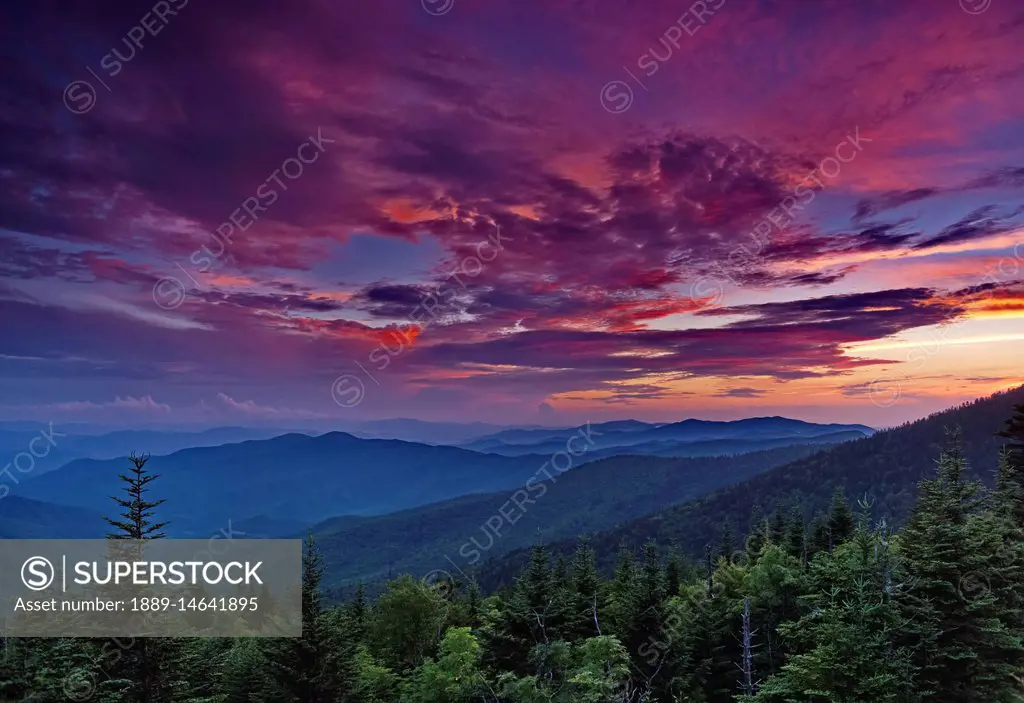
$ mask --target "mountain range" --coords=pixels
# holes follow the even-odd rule
[[[752,418],[733,421],[713,421],[690,419],[668,424],[652,424],[631,420],[600,423],[590,426],[594,442],[593,451],[617,450],[666,456],[695,456],[728,453],[720,450],[736,440],[748,441],[747,451],[812,441],[816,438],[831,436],[834,441],[870,436],[875,430],[864,425],[820,424],[776,416]],[[461,445],[465,448],[508,456],[549,453],[560,450],[559,437],[564,436],[566,429],[540,428],[507,430],[479,438]]]
[[[701,558],[706,544],[718,545],[727,523],[735,536],[749,533],[753,520],[777,510],[788,512],[796,507],[807,519],[826,509],[835,490],[841,490],[851,501],[866,500],[874,520],[885,519],[891,524],[901,524],[912,507],[918,481],[933,475],[939,454],[950,442],[949,432],[957,428],[971,477],[992,484],[1000,448],[1004,441],[996,435],[1013,412],[1014,406],[1024,402],[1024,385],[1015,389],[967,403],[856,441],[845,443],[755,475],[750,479],[666,509],[621,524],[591,536],[591,542],[605,570],[610,571],[620,547],[638,550],[649,540],[664,546],[675,546],[691,557]],[[518,549],[482,565],[476,578],[488,589],[507,584],[528,559],[528,550]],[[576,548],[576,539],[565,539],[550,545],[554,553],[569,555]]]
[[[127,457],[132,451],[145,452],[155,455],[167,454],[184,449],[198,447],[210,447],[256,439],[265,439],[284,434],[286,430],[261,428],[219,427],[201,431],[189,431],[138,429],[96,433],[83,433],[85,427],[27,423],[8,423],[0,431],[0,457],[13,457],[29,450],[30,442],[41,435],[45,438],[52,437],[52,443],[32,445],[36,450],[30,477],[51,471],[79,458],[110,459]]]
[[[337,431],[314,436],[299,433],[177,450],[163,456],[153,452],[148,466],[160,475],[161,497],[166,498],[172,536],[203,535],[227,522],[260,519],[258,533],[277,531],[281,525],[309,525],[339,515],[379,515],[470,494],[491,492],[521,485],[559,452],[565,452],[568,438],[582,431],[590,443],[576,464],[625,453],[673,456],[702,456],[736,454],[797,443],[816,444],[861,436],[856,428],[835,433],[836,427],[771,417],[731,422],[705,422],[690,420],[661,427],[631,420],[575,428],[518,428],[491,434],[492,439],[525,442],[510,456],[458,447],[384,439],[368,439]],[[100,514],[108,510],[128,453],[149,446],[173,448],[184,442],[209,443],[275,431],[268,429],[220,428],[199,434],[136,430],[100,435],[55,437],[56,447],[69,455],[88,453],[91,457],[72,459],[58,469],[37,469],[9,487],[12,495],[83,508]],[[437,429],[434,424],[397,420],[389,427],[396,431]],[[624,433],[661,440],[613,446]],[[466,431],[478,432],[494,426],[480,425]],[[20,447],[28,441],[19,435]],[[44,524],[34,531],[45,532]]]
[[[390,440],[361,439],[345,433],[334,432],[314,437],[298,434],[218,446],[186,449],[164,456],[152,456],[147,467],[159,476],[160,497],[166,499],[166,519],[171,521],[171,536],[201,535],[231,520],[238,521],[262,515],[274,520],[297,521],[307,525],[340,514],[370,515],[390,512],[470,493],[497,490],[523,483],[545,461],[543,457],[500,457],[447,446],[435,446]],[[17,495],[103,512],[110,511],[111,496],[120,490],[118,475],[125,469],[125,460],[77,459],[58,469],[23,481],[14,491]]]
[[[153,486],[172,537],[201,537],[230,524],[237,535],[248,537],[301,536],[312,530],[325,556],[328,581],[335,586],[377,581],[395,573],[464,570],[497,587],[521,566],[525,547],[541,540],[567,553],[581,534],[589,534],[601,557],[609,560],[621,544],[637,546],[650,537],[696,554],[729,523],[738,534],[749,528],[751,514],[799,504],[808,515],[823,508],[837,487],[853,495],[872,493],[878,512],[897,520],[904,516],[917,480],[931,470],[949,424],[962,427],[966,455],[984,473],[992,468],[999,442],[992,436],[1015,403],[1024,400],[1024,387],[878,433],[865,425],[816,424],[774,416],[726,422],[693,420],[662,424],[626,420],[569,428],[532,427],[502,428],[479,424],[462,432],[459,446],[364,438],[336,431],[314,436],[296,433],[211,446],[197,446],[151,457],[148,468],[161,477]],[[0,503],[0,537],[96,537],[106,532],[101,515],[110,514],[127,453],[145,439],[160,447],[171,446],[184,437],[131,432],[68,439],[64,444],[79,451],[110,452],[119,458],[77,458],[54,470],[27,475]],[[587,438],[586,449],[564,474],[551,466],[575,433]],[[209,442],[260,429],[220,428],[192,438]],[[399,420],[390,426],[393,432],[416,430],[416,421]],[[133,445],[116,450],[117,440]]]

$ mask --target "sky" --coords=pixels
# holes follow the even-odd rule
[[[155,3],[115,0],[103,4],[42,2],[4,7],[0,28],[0,420],[85,421],[115,425],[343,422],[388,417],[545,424],[631,417],[651,421],[773,415],[889,426],[1022,383],[1024,314],[1024,7],[1009,0],[707,0],[700,2],[602,0],[291,0],[170,0]]]

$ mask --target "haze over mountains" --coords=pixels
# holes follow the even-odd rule
[[[109,459],[128,456],[132,451],[147,452],[154,455],[167,454],[186,448],[216,446],[253,439],[263,439],[285,434],[284,430],[263,428],[219,427],[201,431],[187,431],[144,429],[123,430],[94,433],[83,432],[89,428],[56,426],[51,422],[47,427],[27,423],[0,423],[0,456],[11,456],[24,451],[31,440],[42,433],[53,437],[52,449],[44,456],[36,455],[32,474],[36,475],[58,468],[76,458]]]
[[[16,496],[8,496],[0,499],[0,539],[47,539],[102,538],[105,532],[105,525],[100,514],[86,509],[23,498]]]
[[[167,456],[153,456],[148,467],[160,476],[160,495],[167,500],[166,513],[172,535],[203,534],[230,520],[238,521],[260,515],[283,520],[298,520],[308,524],[338,514],[370,515],[394,511],[471,492],[497,490],[524,482],[544,459],[512,458],[481,454],[454,447],[427,445],[390,440],[360,439],[345,433],[336,432],[314,437],[298,434],[212,447],[186,449]],[[111,495],[118,491],[118,475],[125,461],[78,459],[56,471],[22,482],[17,495],[100,511],[108,509]]]
[[[593,449],[599,453],[620,454],[626,452],[665,456],[713,456],[804,443],[831,443],[871,435],[875,430],[863,425],[821,424],[778,417],[765,417],[731,421],[712,421],[689,419],[677,423],[651,424],[630,420],[596,424],[592,426]],[[531,453],[548,453],[558,451],[566,429],[510,429],[477,439],[460,446],[478,451],[514,456]]]
[[[183,449],[151,457],[148,467],[160,477],[153,485],[171,536],[206,536],[230,525],[235,534],[251,538],[315,534],[325,556],[328,583],[335,587],[380,582],[397,573],[461,568],[493,587],[520,567],[525,546],[548,541],[568,552],[581,534],[591,534],[607,560],[622,541],[635,545],[651,537],[697,551],[729,522],[739,531],[747,529],[752,506],[802,505],[809,514],[825,504],[836,486],[857,494],[870,490],[895,518],[903,515],[919,478],[929,471],[947,424],[962,425],[969,458],[990,467],[998,443],[991,435],[999,420],[1024,396],[1023,388],[880,433],[862,424],[818,424],[777,417],[718,422],[690,419],[676,423],[656,424],[625,420],[572,428],[527,427],[501,428],[479,424],[463,429],[417,421],[397,420],[376,426],[375,431],[458,436],[459,447],[391,439],[368,439],[337,431],[316,435],[298,433]],[[106,531],[101,515],[111,513],[124,458],[75,458],[59,468],[27,475],[0,503],[0,537],[98,537]],[[116,456],[143,450],[141,439],[163,448],[190,439],[201,442],[248,436],[269,429],[219,428],[195,435],[147,430],[58,438],[67,452],[88,451]],[[575,445],[571,466],[565,473],[552,467]],[[133,444],[130,450],[116,450],[117,441]]]
[[[217,428],[200,433],[129,430],[96,435],[58,434],[55,449],[16,485],[7,485],[9,502],[20,498],[81,509],[81,536],[93,536],[102,525],[97,516],[109,512],[126,456],[132,451],[152,453],[150,468],[160,475],[160,497],[165,498],[171,536],[203,535],[221,528],[229,520],[250,525],[250,533],[266,536],[297,532],[320,521],[343,515],[379,515],[475,493],[487,493],[522,485],[558,453],[565,453],[568,439],[578,433],[586,439],[585,451],[573,465],[619,455],[705,456],[738,454],[770,448],[838,442],[873,431],[865,426],[824,425],[780,418],[757,418],[732,422],[687,421],[658,425],[629,420],[595,424],[581,428],[497,428],[479,423],[460,429],[448,423],[399,420],[367,424],[364,431],[475,438],[460,448],[389,439],[367,439],[340,432],[312,435],[293,433],[264,439],[270,428]],[[49,524],[55,536],[73,536],[69,524],[38,505],[21,505],[7,527],[8,534],[48,534]],[[21,427],[7,432],[7,455],[23,450],[32,433]],[[189,441],[197,445],[186,449],[178,448]],[[54,463],[67,460],[58,470]]]

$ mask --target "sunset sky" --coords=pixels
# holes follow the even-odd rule
[[[629,417],[655,421],[773,415],[887,426],[1024,382],[1024,7],[1012,0],[710,0],[693,4],[660,0],[291,0],[174,0],[156,2],[21,3],[3,10],[0,117],[0,420],[83,421],[115,425],[301,423],[397,417],[463,421],[564,423]]]

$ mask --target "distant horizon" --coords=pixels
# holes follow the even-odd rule
[[[465,427],[479,426],[496,431],[530,427],[554,429],[577,427],[588,422],[595,424],[629,421],[635,421],[658,425],[673,424],[688,420],[730,422],[757,419],[783,418],[824,425],[862,425],[878,431],[921,419],[966,402],[1013,390],[1024,384],[1017,384],[985,396],[969,397],[928,411],[921,415],[891,424],[877,424],[861,419],[821,419],[781,413],[717,416],[690,415],[666,419],[650,419],[629,415],[572,420],[551,418],[546,422],[496,422],[431,419],[402,416],[339,421],[327,419],[274,422],[269,419],[217,423],[177,422],[153,420],[147,423],[124,423],[106,424],[81,420],[70,420],[63,423],[65,429],[78,427],[85,434],[102,434],[121,431],[157,431],[198,433],[222,429],[239,429],[279,431],[283,433],[315,431],[321,433],[336,431],[349,433],[360,431],[362,425],[378,423],[393,423],[408,422]],[[22,419],[0,419],[0,430],[19,425],[34,427],[41,421]]]
[[[327,421],[318,424],[308,425],[297,424],[293,426],[266,422],[258,424],[181,424],[159,423],[128,425],[108,425],[76,421],[64,423],[63,428],[86,428],[108,432],[147,430],[180,431],[194,433],[228,429],[260,429],[301,432],[310,430],[347,432],[358,431],[361,426],[376,423],[407,422],[464,427],[479,426],[498,430],[531,428],[546,429],[562,429],[578,427],[588,421],[557,423],[490,423],[467,421],[452,421],[430,420],[419,418],[395,417],[371,419],[357,422],[351,428],[341,425],[331,428]],[[729,422],[764,419],[787,419],[822,425],[859,425],[879,429],[863,422],[851,421],[818,421],[783,415],[753,415],[725,419],[688,416],[673,420],[655,421],[638,420],[632,417],[622,417],[589,421],[593,424],[606,424],[616,422],[635,421],[654,426],[661,426],[688,421]],[[35,427],[39,425],[39,421],[21,420],[0,420],[0,430],[17,425]]]

